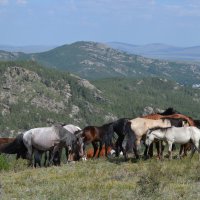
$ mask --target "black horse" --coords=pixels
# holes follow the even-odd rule
[[[120,152],[122,151],[124,154],[124,150],[122,146],[122,143],[124,139],[125,135],[125,128],[126,124],[129,119],[130,118],[121,118],[117,120],[113,122],[112,121],[113,130],[117,135],[118,137],[115,144],[116,157],[118,157]]]

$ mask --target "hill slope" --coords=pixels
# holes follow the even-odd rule
[[[96,79],[112,77],[164,77],[168,79],[174,80],[182,84],[195,84],[199,83],[200,79],[200,65],[192,63],[193,64],[173,62],[151,59],[125,53],[111,48],[103,44],[91,42],[77,42],[70,45],[65,45],[61,46],[49,51],[41,53],[33,54],[20,54],[12,57],[12,60],[31,60],[36,61],[46,66],[54,68],[71,72],[81,77],[88,79]],[[7,57],[4,51],[4,57],[0,52],[0,60],[9,60],[9,51]]]
[[[86,80],[80,78],[68,73],[65,73],[51,69],[44,68],[34,62],[0,62],[0,125],[1,135],[5,134],[11,130],[27,129],[35,127],[48,126],[56,122],[67,123],[73,123],[83,127],[87,125],[100,125],[121,117],[136,117],[143,114],[144,108],[150,106],[154,108],[166,109],[168,107],[173,107],[179,111],[194,118],[200,119],[199,109],[200,95],[200,90],[188,88],[182,86],[174,82],[165,79],[153,78],[145,78],[141,79],[132,78],[128,79],[122,78],[105,79],[91,82],[92,84]]]
[[[87,81],[68,73],[63,73],[53,70],[44,68],[33,62],[0,62],[0,130],[4,132],[8,129],[12,129],[16,130],[21,129],[27,129],[35,127],[51,125],[56,122],[67,123],[72,123],[80,125],[91,123],[96,123],[103,122],[96,116],[101,115],[107,116],[105,115],[110,114],[101,109],[101,104],[106,104],[106,100],[102,96],[101,91]]]

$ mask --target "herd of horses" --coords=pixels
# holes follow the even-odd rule
[[[16,159],[20,158],[29,160],[29,165],[41,166],[42,155],[44,154],[44,166],[55,165],[60,165],[62,156],[61,156],[63,148],[65,149],[66,161],[77,161],[81,159],[95,158],[102,156],[108,157],[109,154],[114,154],[118,158],[121,152],[127,160],[129,152],[134,152],[136,159],[140,158],[140,150],[142,142],[145,145],[144,158],[153,157],[153,144],[155,143],[158,158],[163,159],[164,142],[168,144],[169,156],[170,160],[172,157],[173,144],[180,144],[179,156],[181,157],[187,155],[187,151],[192,150],[191,157],[196,150],[200,153],[199,147],[200,133],[199,124],[200,126],[200,121],[179,113],[172,108],[168,108],[165,112],[138,117],[133,119],[127,118],[121,118],[113,122],[105,124],[101,126],[88,126],[82,129],[79,127],[71,124],[65,125],[56,124],[50,127],[34,128],[20,134],[15,138],[0,138],[0,153],[11,154],[16,154]],[[85,148],[90,144],[92,144],[92,149]]]

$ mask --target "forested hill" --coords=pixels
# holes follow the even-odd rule
[[[100,125],[122,117],[134,117],[142,115],[145,107],[149,107],[164,109],[168,107],[173,107],[177,110],[194,118],[200,119],[199,108],[200,94],[200,90],[188,88],[182,86],[174,82],[165,79],[153,78],[132,78],[128,79],[122,78],[106,79],[90,82],[68,73],[64,73],[53,69],[44,68],[34,62],[0,62],[0,127],[1,135],[5,135],[12,130],[14,132],[18,130],[26,130],[34,127],[47,126],[57,122],[66,123],[72,123],[83,127],[87,125]]]
[[[192,63],[191,64],[158,60],[156,59],[145,58],[141,56],[130,54],[113,49],[104,44],[92,42],[78,42],[68,45],[64,45],[48,51],[42,53],[28,54],[20,53],[0,52],[0,60],[31,60],[36,61],[40,63],[45,66],[58,69],[67,71],[76,74],[82,78],[91,79],[95,79],[115,77],[162,77],[187,85],[194,84],[198,84],[200,80],[200,65]]]
[[[0,62],[0,128],[1,132],[7,130],[29,129],[30,128],[51,125],[58,122],[61,123],[71,123],[81,125],[91,123],[95,123],[97,124],[103,121],[98,116],[110,117],[108,112],[102,109],[101,104],[106,104],[106,100],[102,95],[101,91],[96,88],[96,87],[86,80],[80,78],[68,73],[61,72],[51,69],[44,68],[34,62]]]

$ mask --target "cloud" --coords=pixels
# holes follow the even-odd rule
[[[27,0],[17,0],[16,3],[20,5],[24,5],[27,4]]]

